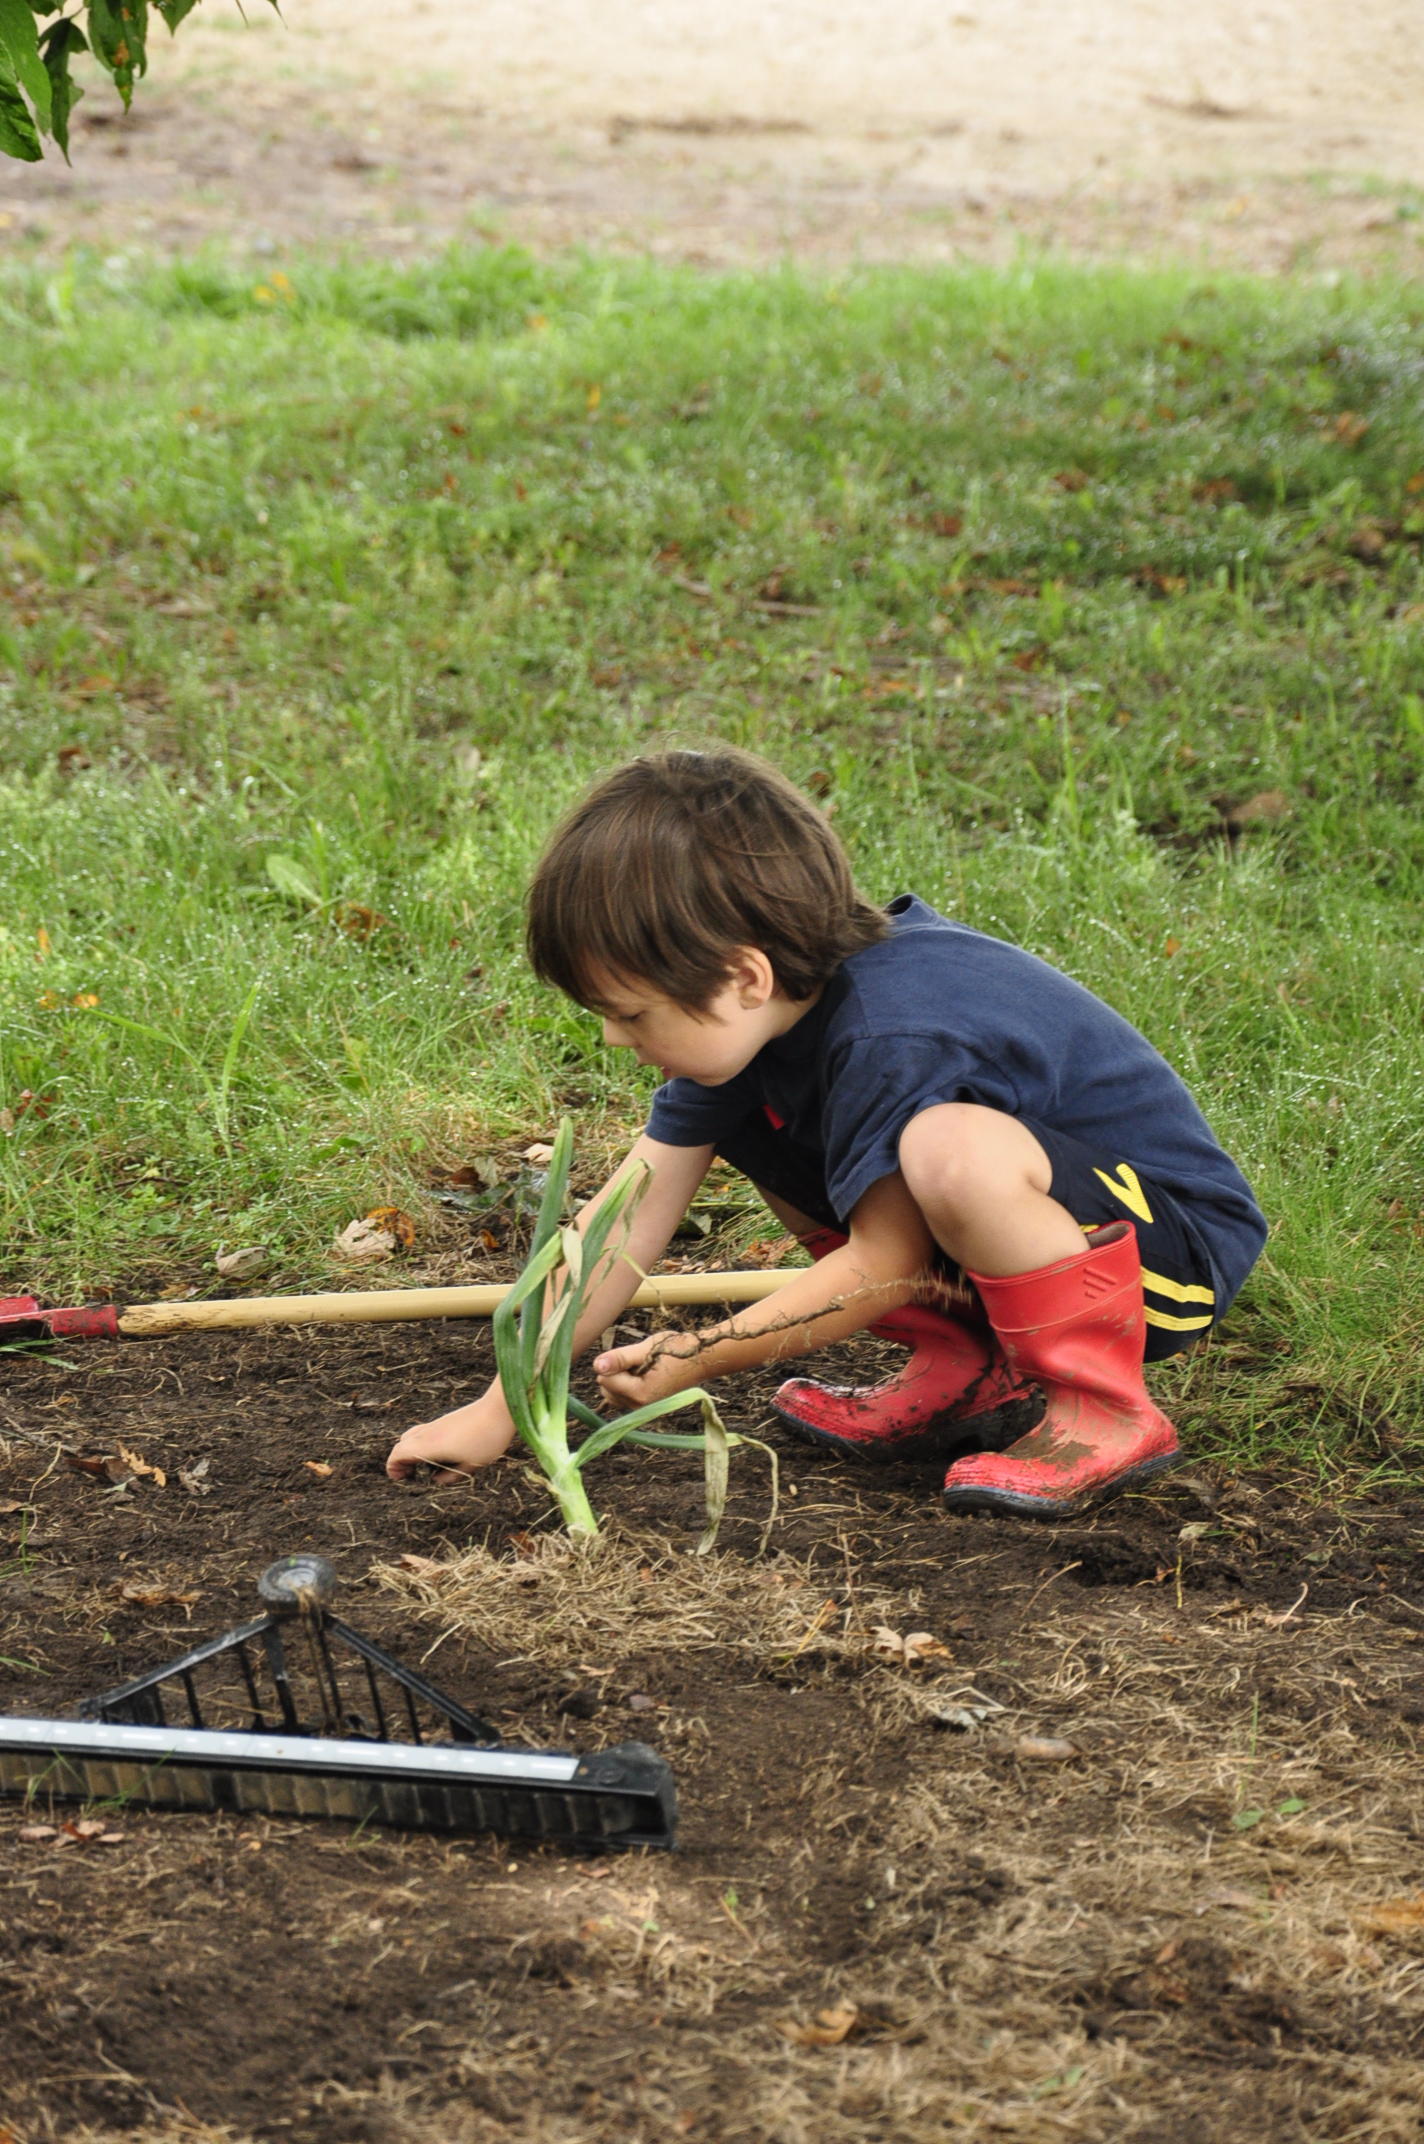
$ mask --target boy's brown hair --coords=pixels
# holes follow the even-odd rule
[[[844,849],[825,818],[777,769],[748,753],[720,746],[712,751],[674,751],[633,759],[597,784],[557,827],[536,869],[528,894],[526,947],[534,973],[581,1004],[595,1005],[599,984],[618,979],[645,983],[690,1011],[703,1010],[726,982],[733,950],[752,945],[767,954],[780,990],[794,1002],[809,998],[847,957],[887,935],[887,918],[858,894]]]

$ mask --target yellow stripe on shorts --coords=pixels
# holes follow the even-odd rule
[[[1193,1331],[1208,1328],[1213,1322],[1212,1317],[1184,1318],[1157,1311],[1150,1307],[1144,1307],[1144,1315],[1146,1324],[1171,1331]]]
[[[1178,1283],[1168,1277],[1159,1275],[1144,1268],[1141,1273],[1144,1288],[1178,1303],[1201,1303],[1214,1306],[1214,1293],[1210,1289],[1195,1285]]]

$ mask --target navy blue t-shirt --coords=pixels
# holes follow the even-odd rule
[[[1246,1180],[1217,1141],[1182,1079],[1127,1021],[1082,986],[1026,951],[943,917],[908,894],[889,904],[890,936],[843,962],[816,1003],[787,1033],[768,1043],[739,1075],[717,1087],[678,1077],[658,1089],[647,1126],[649,1137],[672,1146],[712,1145],[739,1169],[822,1224],[844,1226],[865,1190],[898,1168],[899,1137],[913,1117],[935,1104],[968,1100],[1041,1124],[1123,1159],[1173,1196],[1199,1240],[1213,1276],[1219,1317],[1236,1294],[1264,1245],[1268,1229]]]

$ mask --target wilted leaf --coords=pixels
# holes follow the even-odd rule
[[[1345,446],[1354,447],[1361,443],[1370,430],[1370,421],[1347,410],[1341,412],[1324,427],[1327,435]]]
[[[854,2005],[847,2004],[819,2010],[813,2023],[804,2023],[790,2018],[777,2020],[777,2029],[792,2044],[810,2048],[826,2048],[840,2046],[853,2032],[859,2017],[859,2008]]]
[[[398,1559],[400,1568],[418,1577],[432,1579],[446,1573],[447,1566],[435,1558],[411,1552],[407,1552]]]
[[[16,1835],[22,1843],[41,1843],[46,1840],[54,1838],[57,1834],[57,1826],[43,1824],[33,1824],[22,1827]]]
[[[890,1627],[881,1625],[876,1627],[872,1635],[872,1651],[878,1655],[888,1658],[903,1660],[905,1648],[904,1639]]]
[[[371,1210],[365,1218],[367,1222],[384,1231],[388,1232],[402,1249],[408,1249],[414,1244],[416,1232],[414,1221],[408,1214],[393,1206],[384,1206]]]
[[[133,1470],[116,1457],[104,1455],[65,1454],[65,1465],[74,1472],[87,1475],[115,1484],[131,1479]]]
[[[153,1480],[156,1486],[161,1488],[166,1486],[167,1476],[165,1470],[158,1466],[147,1462],[140,1456],[119,1442],[118,1455],[134,1475]]]
[[[29,1507],[19,1500],[6,1498],[0,1501],[0,1516],[7,1516],[22,1512]]]
[[[1359,1918],[1359,1925],[1371,1932],[1393,1934],[1408,1934],[1424,1930],[1424,1892],[1412,1899],[1400,1899],[1383,1902],[1371,1908]]]
[[[225,1279],[240,1280],[251,1278],[265,1270],[272,1263],[272,1253],[265,1247],[253,1246],[230,1252],[216,1254],[214,1263],[218,1274]]]
[[[197,1589],[184,1592],[165,1587],[148,1585],[138,1580],[122,1581],[109,1589],[111,1594],[125,1604],[151,1608],[182,1606],[189,1611],[202,1596]]]
[[[337,924],[345,933],[364,943],[378,930],[389,926],[389,918],[366,904],[344,901],[337,905],[334,914]]]
[[[1195,1908],[1198,1917],[1215,1906],[1233,1910],[1258,1911],[1263,1903],[1258,1895],[1237,1887],[1218,1887],[1207,1894]]]
[[[190,1469],[180,1469],[178,1475],[179,1482],[190,1494],[199,1495],[210,1494],[214,1485],[206,1479],[210,1469],[210,1460],[205,1458],[195,1463]]]
[[[333,1474],[333,1468],[330,1463],[312,1460],[307,1460],[304,1464],[305,1468],[319,1479],[327,1479]]]
[[[1091,477],[1081,469],[1075,467],[1057,473],[1053,479],[1054,486],[1066,492],[1076,493],[1089,487],[1092,481]]]
[[[1275,822],[1289,815],[1291,807],[1289,798],[1281,790],[1273,789],[1255,795],[1239,805],[1228,807],[1224,815],[1230,824],[1238,826]]]
[[[917,1666],[933,1660],[950,1658],[949,1649],[926,1630],[906,1634],[903,1643],[903,1653],[906,1665]]]
[[[332,1248],[336,1256],[350,1263],[366,1263],[380,1261],[390,1257],[396,1248],[396,1239],[393,1232],[375,1225],[367,1219],[356,1219],[335,1237]]]
[[[554,1148],[551,1144],[540,1141],[532,1144],[524,1150],[522,1158],[533,1167],[545,1167],[553,1160]]]
[[[1013,1754],[1022,1761],[1037,1762],[1062,1762],[1071,1760],[1080,1754],[1077,1745],[1065,1738],[1020,1736],[1014,1745]]]

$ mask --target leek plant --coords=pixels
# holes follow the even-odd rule
[[[625,1440],[659,1448],[704,1451],[708,1523],[697,1549],[703,1555],[713,1547],[725,1504],[731,1447],[760,1441],[727,1432],[710,1393],[696,1386],[608,1421],[571,1394],[569,1388],[574,1336],[584,1303],[607,1274],[626,1244],[632,1219],[652,1173],[641,1163],[610,1193],[584,1232],[561,1225],[573,1152],[572,1124],[565,1118],[558,1131],[537,1218],[530,1256],[519,1278],[494,1315],[493,1328],[498,1369],[507,1405],[572,1535],[596,1536],[599,1526],[582,1477],[588,1462]],[[646,1426],[658,1418],[694,1406],[701,1407],[701,1434],[655,1433]],[[575,1448],[568,1443],[571,1417],[590,1432]],[[760,1444],[772,1463],[774,1520],[777,1501],[777,1462],[769,1447]]]

